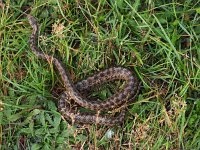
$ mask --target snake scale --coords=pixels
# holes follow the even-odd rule
[[[29,22],[33,29],[29,41],[30,47],[31,49],[37,57],[44,59],[53,63],[57,69],[60,75],[64,85],[65,91],[61,95],[58,101],[58,109],[61,114],[65,119],[69,120],[73,123],[82,124],[94,124],[111,126],[120,124],[124,121],[125,115],[125,107],[134,100],[140,88],[140,84],[137,80],[128,69],[120,67],[112,67],[91,76],[75,84],[73,84],[67,72],[60,61],[56,58],[47,54],[43,53],[37,46],[38,34],[38,25],[36,20],[32,15],[27,15]],[[80,93],[85,90],[91,89],[93,87],[109,81],[113,81],[116,80],[125,80],[126,84],[124,85],[123,89],[109,97],[106,101],[101,101],[99,100],[93,101],[83,97]],[[103,115],[98,113],[92,114],[94,113],[83,113],[75,110],[77,109],[77,106],[71,106],[71,102],[72,100],[78,105],[85,108],[98,112],[113,111],[117,109],[117,108],[121,110],[118,116],[113,116]]]

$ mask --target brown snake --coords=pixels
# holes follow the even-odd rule
[[[74,123],[89,124],[95,124],[112,126],[121,124],[123,122],[125,115],[125,106],[132,102],[135,98],[138,93],[140,87],[140,83],[137,80],[128,69],[120,67],[115,67],[109,68],[75,84],[73,84],[71,80],[67,74],[68,74],[62,66],[61,62],[54,57],[44,53],[37,48],[38,25],[36,20],[32,15],[27,15],[29,22],[33,29],[32,33],[29,40],[30,47],[37,57],[48,60],[53,63],[56,67],[58,71],[61,76],[65,89],[58,102],[58,109],[62,115],[65,119],[70,120]],[[114,81],[115,80],[125,80],[126,84],[122,90],[114,94],[105,101],[101,101],[97,100],[95,101],[89,100],[83,97],[80,93],[85,90],[87,90],[97,85],[110,81]],[[71,107],[71,99],[80,106],[91,110],[100,111],[113,111],[118,108],[124,106],[121,110],[120,114],[116,117],[110,117],[101,115],[97,113],[95,114],[90,113],[86,114],[74,111],[75,108]]]

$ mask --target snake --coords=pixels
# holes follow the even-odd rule
[[[29,44],[32,51],[37,57],[48,61],[52,63],[58,71],[61,77],[64,87],[65,91],[61,94],[58,100],[58,110],[63,118],[73,123],[82,124],[88,124],[105,125],[110,126],[121,125],[124,121],[126,114],[126,108],[129,104],[133,102],[138,94],[140,88],[141,82],[138,82],[138,80],[132,73],[129,69],[122,67],[111,67],[99,72],[80,81],[74,84],[71,79],[68,71],[64,68],[62,63],[55,57],[45,53],[37,46],[38,37],[38,33],[39,27],[36,18],[29,14],[27,16],[29,23],[32,28],[32,32],[29,39]],[[120,89],[112,95],[103,101],[98,99],[92,100],[82,95],[83,92],[105,83],[110,82],[116,80],[121,80],[125,82],[122,89]],[[85,108],[95,112],[90,112],[86,113],[78,110],[79,107]],[[110,115],[109,111],[110,112],[115,112],[114,115]],[[75,103],[73,105],[72,101]]]

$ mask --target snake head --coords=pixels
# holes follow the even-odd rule
[[[38,30],[38,26],[37,21],[34,17],[29,14],[27,16],[29,23],[32,27],[33,29],[33,33],[36,34]]]

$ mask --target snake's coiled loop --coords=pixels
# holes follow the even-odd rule
[[[61,96],[58,102],[58,109],[65,118],[71,120],[75,123],[92,124],[108,125],[110,126],[120,124],[123,122],[125,114],[125,109],[123,108],[120,114],[116,117],[110,117],[104,116],[97,114],[86,114],[75,112],[71,109],[70,102],[72,100],[80,106],[91,110],[102,111],[110,111],[114,110],[119,107],[124,106],[133,101],[138,92],[140,87],[140,83],[138,83],[136,78],[132,76],[132,73],[128,69],[120,67],[115,67],[109,68],[83,80],[74,85],[68,75],[66,71],[59,60],[54,57],[44,53],[40,51],[37,45],[37,39],[38,27],[36,19],[32,15],[27,15],[29,22],[33,29],[32,33],[29,40],[30,46],[35,55],[40,58],[53,62],[59,73],[61,77],[66,90]],[[110,81],[114,80],[125,80],[126,83],[123,89],[110,97],[105,101],[92,101],[85,98],[79,93],[82,91],[87,90],[95,86]]]

